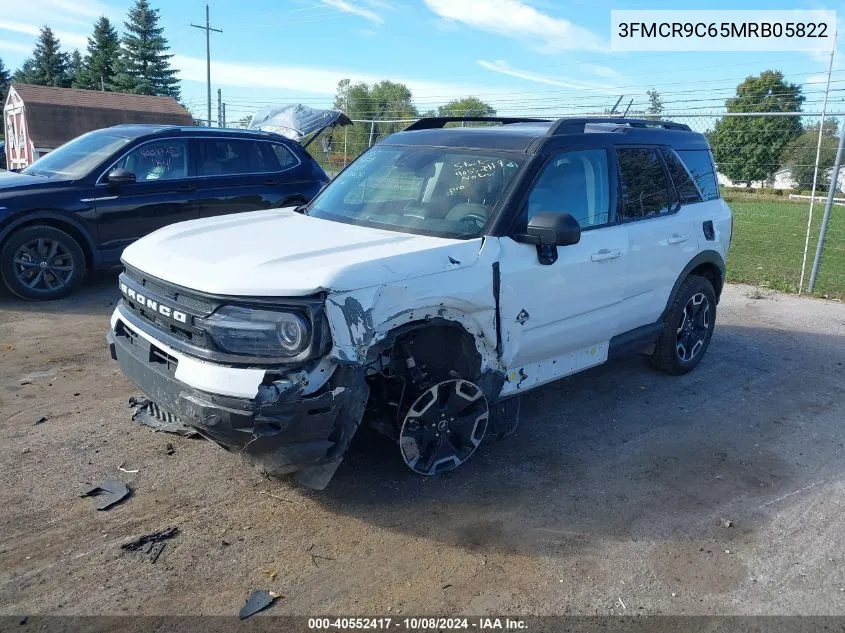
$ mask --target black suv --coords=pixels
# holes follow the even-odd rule
[[[329,180],[325,172],[300,144],[280,135],[256,131],[144,125],[122,125],[87,133],[53,151],[19,173],[0,172],[0,272],[8,290],[25,299],[55,299],[69,294],[81,281],[86,269],[119,266],[122,249],[133,241],[165,225],[197,218],[276,207],[297,206],[309,202]]]

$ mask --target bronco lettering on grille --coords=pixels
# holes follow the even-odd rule
[[[187,323],[187,314],[183,312],[162,304],[157,301],[147,297],[131,288],[125,282],[120,282],[120,291],[130,300],[164,316],[182,323]]]

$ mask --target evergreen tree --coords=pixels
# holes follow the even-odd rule
[[[169,66],[172,55],[167,54],[169,47],[167,41],[163,36],[163,27],[159,27],[159,10],[150,8],[148,0],[136,0],[136,5],[129,10],[128,19],[124,24],[126,29],[121,39],[121,53],[114,84],[117,91],[134,93],[138,94],[171,96],[178,99],[180,95],[179,80],[176,76],[177,71]]]
[[[75,49],[70,57],[69,73],[71,80],[71,87],[77,88],[81,87],[81,81],[84,70],[84,63],[81,55],[78,49]]]
[[[84,69],[80,78],[80,87],[98,90],[102,88],[106,90],[112,90],[116,67],[120,54],[120,45],[118,33],[108,18],[101,16],[95,24],[93,34],[88,38],[87,51],[84,61]]]
[[[649,115],[659,118],[664,109],[664,106],[660,95],[657,90],[652,88],[646,92],[649,102],[646,112]]]
[[[15,74],[15,80],[24,83],[50,86],[67,87],[70,83],[70,59],[66,52],[61,51],[60,42],[53,32],[48,26],[43,26],[41,30],[38,41],[31,57],[27,59]]]
[[[9,85],[11,81],[11,77],[2,60],[0,57],[0,106],[5,103],[5,99],[7,94]]]

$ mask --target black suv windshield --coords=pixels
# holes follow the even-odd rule
[[[22,173],[37,176],[77,179],[85,176],[115,152],[129,143],[134,139],[102,131],[98,131],[85,134],[61,146],[55,150],[37,160],[30,166],[22,170]]]
[[[317,197],[308,210],[309,216],[391,230],[453,238],[466,239],[478,236],[490,217],[493,209],[525,159],[506,154],[414,146],[377,146],[369,150],[345,170]]]

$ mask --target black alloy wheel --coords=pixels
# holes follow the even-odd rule
[[[454,378],[437,383],[423,391],[412,404],[405,416],[400,432],[399,443],[403,459],[409,468],[422,475],[434,475],[452,470],[463,464],[475,451],[482,441],[487,430],[490,412],[487,400],[481,389],[472,382],[458,378]]]

